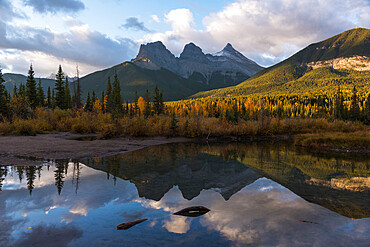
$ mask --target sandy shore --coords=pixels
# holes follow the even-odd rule
[[[33,136],[4,136],[0,137],[0,165],[36,165],[42,163],[43,159],[77,159],[93,157],[100,157],[137,150],[149,146],[169,143],[184,142],[190,140],[185,138],[167,138],[163,137],[141,138],[121,138],[106,140],[94,140],[90,141],[70,140],[78,138],[85,137],[87,136],[68,133],[56,133],[54,134],[48,134]],[[32,157],[37,159],[35,160],[23,159],[22,157]]]

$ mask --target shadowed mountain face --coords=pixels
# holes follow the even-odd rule
[[[13,92],[13,91],[15,84],[19,90],[20,83],[21,84],[26,85],[27,76],[20,74],[9,73],[5,73],[3,77],[3,78],[5,81],[5,83],[4,84],[8,92]],[[52,90],[55,86],[55,80],[51,79],[43,78],[41,78],[41,85],[46,93],[49,86]],[[38,78],[35,78],[37,83],[39,82]]]
[[[239,83],[260,71],[264,68],[260,66],[253,61],[249,59],[233,48],[231,44],[227,44],[223,50],[214,54],[204,54],[201,48],[192,43],[187,44],[178,58],[173,55],[160,41],[152,43],[149,43],[145,45],[141,45],[139,52],[136,58],[133,62],[139,66],[155,70],[162,68],[169,70],[183,77],[206,84],[214,88],[235,85]]]
[[[138,190],[139,196],[158,201],[174,186],[178,186],[184,198],[190,200],[198,196],[202,190],[212,189],[220,193],[226,201],[234,194],[262,177],[268,178],[287,188],[305,200],[322,206],[349,218],[363,218],[370,217],[370,210],[368,206],[370,202],[370,165],[368,157],[328,156],[318,156],[299,151],[288,145],[274,144],[248,144],[236,143],[234,144],[215,144],[210,146],[197,144],[176,144],[155,146],[125,154],[85,162],[85,164],[95,169],[106,171],[108,177],[111,175],[133,182]]]

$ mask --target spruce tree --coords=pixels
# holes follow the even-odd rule
[[[44,106],[45,102],[45,97],[43,89],[41,85],[41,79],[39,79],[39,81],[37,91],[37,97],[38,101],[37,99],[38,106],[42,106],[40,107]]]
[[[64,100],[65,104],[65,109],[68,109],[72,107],[71,99],[70,88],[69,90],[68,76],[66,76],[65,81],[65,86],[64,90],[65,98]]]
[[[61,65],[59,65],[59,67],[58,71],[56,75],[55,94],[55,107],[57,107],[61,109],[65,109],[66,108],[65,101],[65,93],[64,78],[65,78]]]
[[[51,101],[52,109],[55,109],[56,104],[55,101],[55,91],[53,88],[52,93]]]
[[[51,91],[50,87],[49,85],[47,93],[47,97],[46,102],[47,100],[47,106],[48,108],[52,108],[52,104]]]
[[[16,97],[18,93],[17,85],[15,84],[14,83],[13,93],[13,97]]]
[[[95,91],[92,92],[92,97],[91,99],[93,106],[96,100],[96,96]]]
[[[105,106],[104,102],[105,98],[105,93],[106,92],[102,91],[101,99],[102,111],[104,114],[105,110]]]
[[[6,97],[7,99],[7,92],[4,83],[5,83],[5,79],[4,81],[3,76],[1,68],[0,69],[0,119],[1,121],[1,116],[3,116],[7,115],[8,111],[8,107]]]
[[[359,118],[359,114],[360,112],[358,103],[357,94],[357,90],[355,84],[352,91],[351,107],[350,109],[351,119],[352,120],[358,120]]]
[[[149,117],[151,113],[151,106],[149,92],[150,91],[146,90],[145,100],[145,104],[144,113],[145,118]]]
[[[85,111],[91,112],[93,107],[93,105],[90,97],[90,93],[89,91],[87,97],[86,102],[84,108]]]
[[[134,106],[134,114],[136,115],[140,115],[138,111],[139,111],[138,102],[138,96],[137,91],[135,91]]]
[[[108,77],[108,81],[107,85],[106,94],[104,101],[105,108],[106,112],[111,113],[113,112],[113,102],[112,87],[110,79],[110,77]]]
[[[154,112],[157,116],[158,115],[162,113],[161,104],[161,99],[159,90],[157,86],[156,86],[154,91],[153,102]]]
[[[344,98],[341,90],[339,86],[335,98],[334,114],[335,118],[342,119],[344,119]]]
[[[370,123],[370,93],[368,93],[367,98],[365,104],[365,115],[366,121],[369,125]]]
[[[73,103],[75,107],[79,109],[80,108],[82,107],[81,98],[81,93],[82,95],[80,84],[79,72],[78,67],[76,68],[77,72],[77,82],[76,89],[74,91],[74,98],[73,96],[74,100]]]
[[[163,95],[163,91],[162,89],[159,97],[159,110],[160,108],[159,114],[164,113],[165,109],[164,106]]]
[[[29,103],[32,108],[35,109],[38,104],[37,92],[36,87],[36,82],[34,77],[35,73],[33,70],[32,63],[28,72],[28,75],[26,83],[26,96]]]
[[[120,114],[118,113],[122,113],[123,109],[122,104],[122,98],[121,94],[120,83],[118,79],[117,72],[115,72],[114,80],[113,85],[113,93],[112,91],[113,97],[114,107],[115,113]]]

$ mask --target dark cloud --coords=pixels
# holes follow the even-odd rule
[[[90,30],[88,25],[82,25],[72,26],[68,32],[60,33],[56,33],[46,29],[41,29],[29,27],[15,27],[9,24],[0,26],[0,48],[7,49],[15,49],[23,51],[40,52],[57,57],[95,66],[110,66],[131,58],[136,47],[136,43],[129,39],[122,38],[114,40],[99,32]]]
[[[23,0],[24,4],[28,6],[31,6],[36,12],[43,13],[52,12],[50,13],[63,12],[76,12],[85,9],[85,5],[80,1],[78,0]]]
[[[136,31],[150,32],[152,31],[145,27],[144,23],[139,21],[138,18],[134,17],[131,17],[126,19],[126,23],[121,26],[122,27],[128,29],[132,29]]]
[[[72,240],[77,239],[81,237],[83,233],[83,231],[73,226],[64,226],[58,227],[54,225],[49,226],[38,226],[33,229],[30,233],[25,233],[19,241],[14,244],[14,246],[43,246],[47,243],[53,243],[52,245],[56,247],[68,246],[68,245]]]

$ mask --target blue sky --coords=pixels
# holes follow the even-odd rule
[[[188,0],[135,0],[0,0],[0,63],[4,72],[26,73],[31,62],[38,76],[47,76],[55,72],[60,63],[70,76],[74,76],[76,64],[78,64],[83,75],[132,59],[138,51],[140,44],[160,40],[167,46],[170,51],[177,55],[181,52],[185,44],[193,42],[201,47],[205,53],[218,52],[229,42],[238,50],[251,59],[264,66],[269,66],[282,60],[311,43],[319,41],[344,31],[358,26],[369,28],[370,22],[370,0],[364,0],[234,0],[204,0],[200,1]]]

